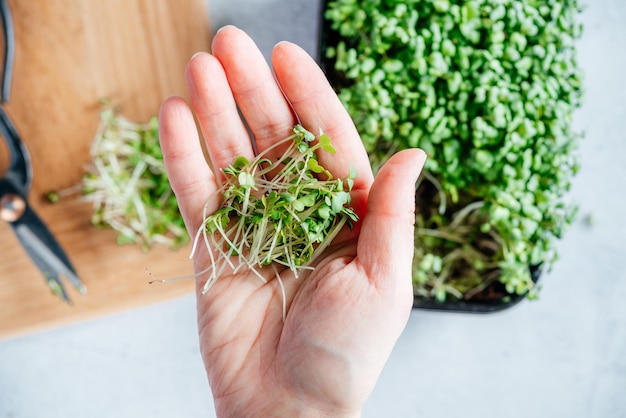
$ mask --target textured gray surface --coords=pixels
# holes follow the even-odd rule
[[[544,289],[539,302],[526,302],[506,312],[485,316],[475,316],[415,311],[363,413],[364,417],[530,417],[607,418],[626,417],[626,244],[624,182],[626,175],[626,91],[623,75],[626,70],[626,3],[620,0],[598,0],[591,2],[583,16],[586,29],[578,57],[587,75],[585,107],[576,114],[576,124],[588,134],[580,150],[583,164],[570,195],[581,205],[581,217],[560,244],[561,260],[543,280]],[[0,342],[0,417],[214,417],[210,394],[198,352],[193,297],[189,296],[151,307],[64,328]],[[314,54],[316,47],[318,2],[307,0],[208,0],[215,28],[230,22],[250,32],[268,57],[273,43],[283,39],[295,41]],[[583,221],[589,214],[596,220],[592,226]]]

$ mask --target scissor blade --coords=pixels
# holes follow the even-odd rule
[[[74,287],[82,294],[86,294],[86,289],[82,281],[78,276],[74,268],[63,250],[51,233],[31,208],[27,206],[25,211],[21,218],[11,224],[22,245],[30,256],[47,278],[61,275],[65,276]]]
[[[24,249],[44,277],[46,283],[52,293],[68,303],[72,303],[60,278],[60,276],[55,270],[40,253],[38,242],[38,238],[32,236],[32,232],[24,225],[18,225],[13,228],[16,235],[19,239]]]

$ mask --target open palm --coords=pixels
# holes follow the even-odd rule
[[[411,264],[413,251],[414,185],[425,158],[423,151],[413,150],[398,153],[383,167],[374,179],[364,150],[355,127],[316,63],[300,48],[290,43],[279,43],[271,54],[275,77],[251,39],[235,27],[226,27],[217,33],[213,41],[213,54],[202,53],[192,57],[186,73],[193,112],[180,97],[172,97],[165,101],[160,112],[160,137],[168,175],[190,234],[195,234],[202,221],[202,211],[207,198],[218,188],[224,176],[217,168],[226,167],[238,156],[254,157],[254,148],[237,109],[246,120],[259,152],[289,135],[294,124],[299,122],[307,129],[317,133],[320,128],[332,138],[337,154],[319,155],[320,163],[337,177],[346,177],[351,163],[358,172],[352,192],[352,206],[361,218],[351,231],[345,230],[316,262],[315,270],[301,273],[296,280],[288,269],[280,274],[286,293],[287,316],[283,322],[281,293],[276,279],[264,284],[252,273],[223,274],[207,294],[202,294],[203,276],[198,277],[198,322],[202,355],[219,416],[251,417],[292,416],[358,416],[407,320],[412,301]],[[200,252],[194,259],[196,272],[209,266],[209,256]],[[201,129],[210,161],[205,161],[193,116],[194,112]],[[274,270],[267,268],[267,278],[274,277]]]

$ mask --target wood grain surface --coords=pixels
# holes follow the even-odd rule
[[[49,0],[38,2],[9,0],[15,25],[16,55],[11,97],[5,107],[30,151],[34,170],[34,180],[29,198],[31,204],[65,249],[88,288],[86,296],[71,292],[75,305],[69,306],[50,294],[39,272],[26,255],[8,226],[0,221],[0,337],[12,336],[152,303],[188,293],[193,289],[193,280],[150,285],[147,269],[160,278],[192,273],[187,248],[174,251],[161,246],[144,253],[138,246],[117,246],[113,232],[95,229],[90,224],[91,207],[77,199],[68,199],[56,204],[47,203],[42,197],[47,191],[63,189],[78,183],[90,158],[89,151],[99,120],[100,100],[106,98],[120,106],[125,117],[142,123],[157,113],[161,102],[170,94],[185,94],[184,67],[193,52],[209,49],[210,39],[209,17],[205,0]],[[4,173],[8,162],[6,146],[0,145],[0,173]]]

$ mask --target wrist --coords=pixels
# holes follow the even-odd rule
[[[216,400],[215,405],[216,413],[218,418],[252,417],[261,416],[267,418],[297,417],[302,418],[361,418],[361,410],[346,410],[333,405],[312,405],[293,399],[283,399],[282,402],[274,402],[270,404],[266,402],[264,406],[254,405],[250,405],[246,406],[240,405],[233,408],[233,404],[229,402],[222,403]]]

